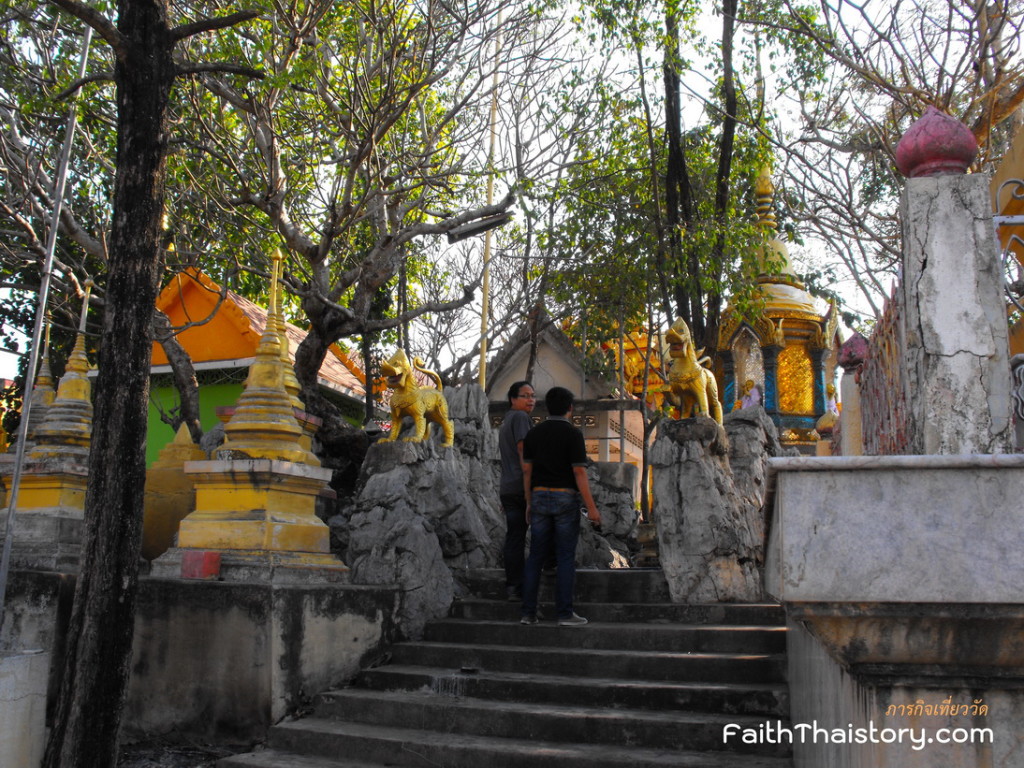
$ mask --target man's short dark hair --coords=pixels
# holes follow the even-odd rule
[[[572,392],[566,388],[557,386],[549,389],[545,396],[545,403],[549,414],[553,416],[565,416],[572,406],[574,401],[574,396]]]
[[[513,404],[512,401],[519,396],[520,389],[524,386],[529,386],[530,382],[526,380],[522,380],[513,383],[510,387],[507,394],[507,398],[510,406]]]

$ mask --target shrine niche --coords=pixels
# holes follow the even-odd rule
[[[756,184],[758,223],[765,233],[766,243],[757,257],[762,270],[757,279],[755,302],[759,308],[754,317],[745,317],[730,305],[724,310],[719,335],[717,368],[722,378],[722,400],[730,410],[749,402],[760,403],[779,429],[782,441],[789,445],[812,446],[818,437],[814,430],[816,422],[826,412],[827,398],[826,387],[834,376],[836,351],[838,347],[838,314],[834,305],[823,314],[790,265],[787,247],[777,238],[773,202],[774,190],[766,168]],[[748,398],[751,385],[758,390],[760,397]]]
[[[763,357],[758,339],[749,327],[741,327],[735,335],[730,348],[734,365],[735,397],[732,403],[728,398],[723,402],[729,410],[734,410],[742,405],[743,395],[749,395],[750,390],[747,386],[748,381],[758,394],[764,393],[765,380]]]

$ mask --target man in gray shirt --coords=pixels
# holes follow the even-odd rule
[[[526,492],[523,479],[523,440],[533,425],[530,415],[535,407],[535,391],[528,381],[517,381],[510,386],[507,395],[510,406],[499,431],[499,447],[501,458],[501,480],[499,490],[501,505],[505,513],[507,526],[504,548],[504,562],[508,600],[517,602],[521,599],[525,558],[525,544],[528,527],[526,516]]]

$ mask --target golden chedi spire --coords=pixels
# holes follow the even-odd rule
[[[85,293],[76,342],[52,403],[46,410],[46,416],[31,435],[35,443],[29,456],[32,460],[75,456],[85,461],[88,457],[92,428],[93,407],[91,401],[91,384],[88,378],[89,364],[85,347],[85,329],[90,294],[93,282],[87,279]]]
[[[760,292],[767,300],[767,314],[772,315],[774,310],[797,313],[814,317],[818,315],[814,300],[792,268],[787,247],[777,235],[777,223],[774,211],[774,186],[771,180],[770,170],[767,164],[762,170],[755,184],[757,223],[765,235],[765,243],[758,252],[757,257],[760,274],[757,280],[760,287]]]
[[[44,339],[40,363],[33,385],[30,397],[31,403],[27,435],[26,448],[30,449],[35,443],[35,433],[44,420],[49,407],[53,404],[56,396],[53,379],[48,359],[50,343],[51,324],[48,316],[44,328]],[[15,443],[9,447],[12,452],[17,448]]]
[[[296,377],[290,354],[290,345],[287,335],[281,300],[281,289],[283,274],[283,255],[279,249],[274,252],[273,258],[271,293],[271,311],[268,315],[268,326],[272,326],[279,338],[281,346],[280,358],[284,366],[284,385],[294,408],[303,411],[305,407],[299,396],[301,386]]]
[[[254,361],[250,367],[244,390],[237,403],[233,414],[225,426],[225,442],[217,452],[218,457],[226,459],[246,458],[290,461],[319,467],[320,461],[298,443],[303,432],[294,415],[294,406],[285,385],[286,371],[290,366],[282,360],[282,340],[276,328],[277,303],[276,286],[271,293],[271,305],[266,326],[258,345]]]
[[[776,217],[774,213],[774,186],[771,179],[769,166],[765,165],[759,174],[755,184],[756,211],[758,218],[758,225],[768,233],[773,234],[777,228]]]
[[[788,247],[777,237],[777,223],[774,211],[774,186],[771,179],[769,166],[765,165],[755,183],[755,190],[757,225],[764,232],[765,243],[757,254],[757,263],[762,276],[772,276],[785,275],[789,283],[797,279],[789,263]]]

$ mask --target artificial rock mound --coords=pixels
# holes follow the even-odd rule
[[[446,615],[457,589],[452,570],[496,567],[505,524],[499,508],[497,490],[485,459],[497,451],[486,417],[486,396],[477,388],[468,387],[446,393],[456,430],[455,447],[439,447],[435,436],[421,443],[400,442],[392,443],[379,442],[371,446],[361,469],[354,506],[346,520],[332,518],[331,525],[347,543],[346,563],[351,567],[353,584],[397,584],[403,596],[399,619],[404,636],[418,637],[427,621]]]
[[[404,636],[419,637],[427,621],[445,616],[454,598],[462,591],[457,577],[467,569],[498,567],[505,534],[505,519],[499,503],[497,432],[489,425],[487,397],[479,387],[469,386],[444,390],[455,427],[454,447],[441,448],[436,434],[423,443],[378,442],[370,447],[361,469],[354,501],[328,520],[344,561],[350,566],[353,584],[397,584],[403,595],[399,621]],[[583,567],[628,567],[631,554],[636,550],[637,515],[632,495],[635,467],[600,462],[588,468],[592,489],[605,523],[600,535],[584,524],[576,561]]]
[[[707,417],[662,422],[649,456],[654,472],[654,521],[657,529],[660,561],[674,602],[696,603],[715,602],[756,602],[763,599],[763,576],[765,522],[763,504],[765,496],[767,457],[782,454],[775,426],[761,407],[740,410],[725,417],[724,429]]]

